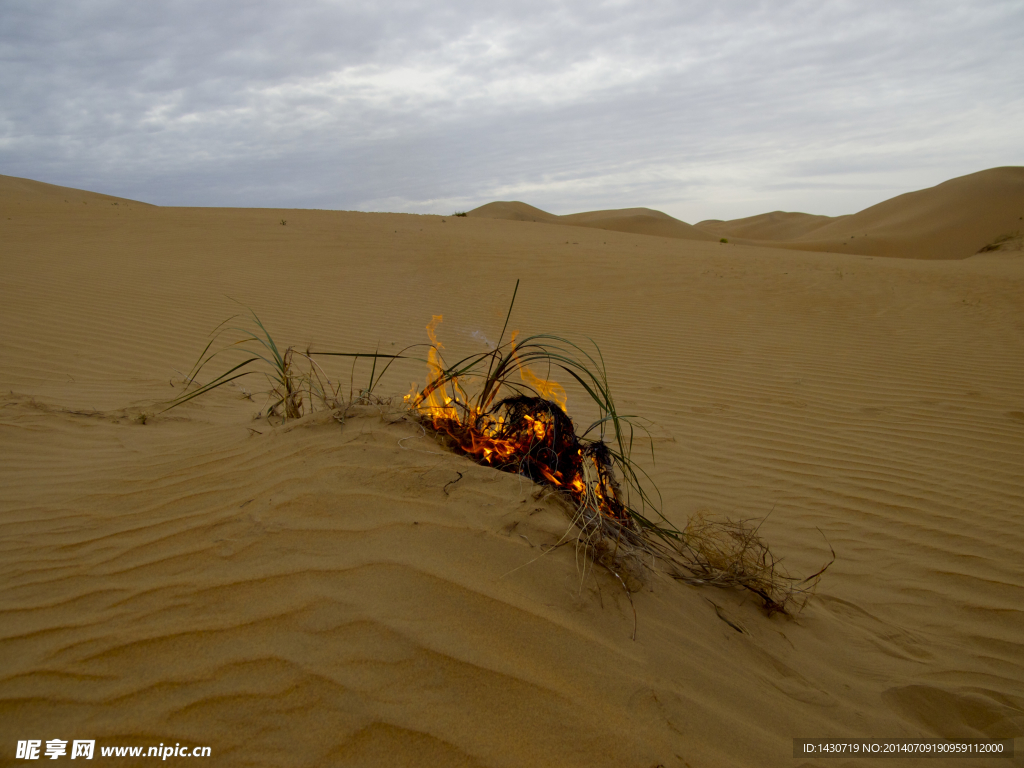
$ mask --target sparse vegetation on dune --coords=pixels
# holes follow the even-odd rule
[[[978,253],[983,253],[1004,250],[1021,250],[1024,238],[1019,230],[1001,235],[988,244],[979,249]]]
[[[234,315],[215,328],[208,343],[185,378],[185,391],[167,404],[166,410],[170,410],[218,388],[249,375],[261,376],[267,383],[266,400],[258,415],[263,418],[295,419],[318,409],[336,409],[344,406],[341,384],[330,377],[309,351],[288,347],[282,352],[255,312],[249,309],[247,315]],[[228,358],[231,353],[245,358],[205,383],[198,384],[197,379],[204,369],[216,360]],[[367,388],[356,391],[350,380],[349,403],[368,398],[375,384],[375,365]],[[345,355],[355,359],[361,357],[379,358],[394,357],[374,353]],[[251,399],[251,393],[245,392],[245,396]]]
[[[355,403],[390,403],[373,394],[386,372],[397,360],[418,360],[427,365],[429,376],[423,389],[409,393],[400,406],[455,451],[497,469],[523,475],[554,489],[567,503],[578,547],[617,578],[628,594],[637,590],[652,571],[689,583],[738,588],[757,596],[767,613],[789,613],[801,609],[831,561],[813,575],[801,579],[788,575],[751,521],[717,521],[698,515],[681,530],[662,514],[655,484],[633,456],[634,443],[646,430],[643,418],[618,412],[599,347],[592,341],[586,347],[550,333],[505,339],[515,300],[514,293],[496,349],[476,353],[446,364],[435,332],[442,318],[437,315],[427,328],[430,342],[392,354],[299,350],[290,346],[282,352],[256,314],[250,310],[247,325],[231,324],[238,316],[221,323],[186,378],[186,390],[166,406],[172,409],[246,375],[259,374],[269,383],[260,417],[287,420],[318,409],[342,410]],[[533,370],[560,371],[581,387],[596,407],[597,418],[580,432],[565,410],[565,391],[560,385],[536,374]],[[316,357],[353,358],[347,401],[337,380],[331,380]],[[203,385],[196,384],[198,375],[216,359],[234,352],[245,358]],[[365,388],[354,387],[355,365],[363,357],[371,370]]]

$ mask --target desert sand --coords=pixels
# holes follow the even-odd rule
[[[0,749],[7,763],[20,739],[95,739],[98,745],[208,744],[215,765],[562,766],[846,766],[862,761],[792,759],[793,737],[1022,737],[1024,726],[1024,255],[1010,246],[970,256],[1010,227],[1001,208],[985,226],[948,212],[1021,206],[1019,198],[974,199],[971,184],[1019,190],[1022,168],[987,171],[810,228],[776,226],[780,247],[720,243],[721,222],[687,238],[630,232],[643,217],[682,231],[653,212],[602,212],[565,223],[518,208],[507,215],[454,217],[302,210],[166,208],[0,176],[2,375],[0,413]],[[516,279],[522,280],[510,326],[598,342],[621,409],[653,421],[647,467],[662,493],[665,516],[681,526],[693,514],[763,520],[760,532],[793,573],[811,573],[837,553],[814,596],[798,616],[766,616],[746,594],[651,577],[630,603],[618,581],[565,546],[541,553],[567,533],[565,508],[536,484],[451,454],[415,424],[380,406],[316,413],[278,427],[252,418],[262,403],[257,376],[162,413],[215,326],[247,303],[282,345],[351,351],[391,351],[426,340],[425,324],[443,313],[439,336],[453,355],[497,340]],[[426,375],[420,364],[401,363],[380,387],[398,399]],[[568,413],[585,421],[586,402],[570,387]],[[857,226],[885,245],[864,256]],[[1016,758],[969,764],[1024,765],[1019,739]]]

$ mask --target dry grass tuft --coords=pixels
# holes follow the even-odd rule
[[[265,391],[266,401],[257,417],[285,421],[319,410],[337,410],[345,405],[340,382],[332,379],[315,359],[315,355],[350,357],[353,361],[349,390],[348,405],[382,403],[372,392],[386,368],[376,376],[377,359],[399,359],[397,355],[317,352],[288,347],[282,351],[255,312],[248,308],[248,316],[233,316],[215,328],[208,343],[188,374],[184,376],[185,392],[167,403],[166,411],[227,384],[239,387],[244,398],[253,400],[253,393],[235,384],[236,380],[252,375],[264,378],[269,386]],[[206,367],[215,360],[233,356],[246,358],[202,385],[196,380]],[[367,387],[356,390],[354,382],[355,364],[359,358],[372,358],[374,362]],[[231,326],[239,317],[245,318],[239,323]]]
[[[682,561],[678,563],[682,569],[672,576],[688,583],[739,588],[750,592],[759,597],[767,613],[789,613],[803,608],[824,572],[834,561],[836,553],[832,549],[832,559],[816,573],[802,579],[790,576],[781,566],[781,562],[772,552],[769,546],[758,534],[762,521],[756,525],[750,520],[711,520],[702,513],[690,518],[683,532]]]

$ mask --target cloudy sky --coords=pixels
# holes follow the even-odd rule
[[[833,215],[853,212],[889,197],[989,167],[1024,164],[1024,7],[1020,0],[721,1],[600,0],[489,3],[452,1],[149,2],[0,0],[0,172],[167,205],[298,207],[448,213],[499,199],[518,199],[556,213],[647,205],[686,220],[733,218],[781,208]]]

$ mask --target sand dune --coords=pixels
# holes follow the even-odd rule
[[[662,212],[646,208],[636,208],[596,211],[558,216],[518,201],[496,201],[467,212],[468,217],[561,224],[637,234],[695,240],[711,241],[719,239],[712,235]]]
[[[25,206],[80,204],[118,204],[148,206],[148,204],[132,200],[77,189],[54,185],[23,178],[0,175],[0,204],[17,208]]]
[[[467,217],[520,221],[540,222],[545,223],[557,223],[560,217],[519,201],[496,201],[484,205],[467,212]]]
[[[959,177],[930,188],[898,196],[852,215],[832,218],[778,212],[726,222],[716,221],[702,222],[695,226],[710,233],[732,238],[747,244],[764,244],[800,250],[827,251],[907,258],[951,259],[969,257],[989,245],[1018,250],[1024,228],[1024,167],[1001,167]]]
[[[18,739],[97,739],[97,745],[209,744],[217,765],[674,766],[840,766],[853,762],[792,759],[793,736],[1024,737],[1024,261],[1017,252],[992,252],[960,260],[896,259],[744,246],[518,220],[290,210],[160,208],[1,177],[0,432],[0,750],[8,762]],[[262,403],[256,377],[161,414],[215,325],[248,303],[281,343],[341,350],[394,350],[423,341],[431,314],[444,314],[439,336],[452,356],[496,341],[516,278],[523,278],[511,326],[599,342],[622,409],[651,418],[656,462],[648,466],[676,523],[699,511],[764,520],[761,531],[795,573],[819,568],[833,545],[838,558],[802,615],[769,618],[745,595],[655,578],[633,596],[638,622],[617,579],[556,544],[570,525],[561,503],[536,485],[450,454],[398,412],[368,408],[316,414],[277,428],[252,418]],[[925,222],[927,198],[890,215],[871,214],[896,248],[898,221]],[[389,372],[383,391],[401,397],[425,372],[412,362]],[[979,179],[943,190],[953,212],[957,188],[968,211]],[[580,421],[588,416],[583,397],[570,387],[569,412]],[[988,172],[1012,190],[1018,171]],[[328,370],[349,386],[347,362]],[[1020,766],[1018,758],[969,763]],[[353,388],[370,373],[357,365]]]
[[[796,239],[844,217],[831,217],[795,212],[774,211],[770,213],[728,221],[718,220],[707,220],[699,222],[694,226],[713,235],[763,241],[784,241]]]
[[[487,204],[467,213],[470,217],[563,224],[639,234],[695,240],[716,241],[724,237],[735,243],[805,250],[907,258],[949,259],[966,258],[987,247],[996,250],[1020,250],[1024,228],[1024,167],[1001,167],[953,179],[935,187],[901,195],[851,215],[833,217],[778,211],[730,221],[706,220],[693,226],[654,209],[638,208],[597,211],[558,216],[520,202],[499,201]]]

